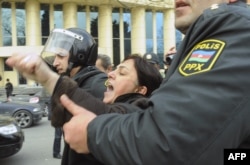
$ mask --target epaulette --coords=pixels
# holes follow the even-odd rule
[[[205,18],[206,16],[206,18],[210,17],[223,13],[228,10],[228,7],[226,3],[221,3],[223,4],[215,4],[211,5],[208,9],[205,10],[203,14]]]

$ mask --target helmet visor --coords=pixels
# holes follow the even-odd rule
[[[54,29],[51,33],[47,41],[41,54],[41,56],[49,65],[53,65],[54,60],[56,55],[63,56],[68,56],[73,45],[76,39],[77,40],[83,40],[83,36],[79,35],[67,30],[63,29]]]

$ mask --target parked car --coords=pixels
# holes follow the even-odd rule
[[[23,145],[24,139],[24,134],[22,130],[17,124],[14,118],[7,116],[0,115],[0,158],[5,158],[13,155],[19,152],[21,149]]]
[[[12,101],[0,100],[0,114],[7,116],[11,116],[14,117],[18,125],[22,128],[27,128],[34,124],[38,123],[42,118],[43,116],[43,111],[41,110],[41,106],[38,104],[33,104],[24,102]]]
[[[26,94],[18,94],[11,96],[11,100],[14,101],[20,101],[32,103],[40,104],[41,108],[42,109],[44,113],[43,114],[44,117],[47,117],[49,112],[49,108],[50,98],[49,94],[43,89],[38,92],[34,94],[28,94],[30,95]]]

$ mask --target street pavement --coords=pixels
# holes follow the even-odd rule
[[[23,129],[25,136],[25,140],[22,149],[16,154],[10,157],[2,159],[0,159],[0,165],[60,165],[61,161],[61,159],[56,159],[52,157],[53,140],[54,136],[54,128],[50,125],[50,121],[48,121],[47,117],[43,117],[42,121],[41,121],[37,124],[29,128]],[[63,138],[62,140],[61,151],[63,151]]]

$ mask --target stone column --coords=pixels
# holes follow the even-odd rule
[[[17,46],[17,33],[16,18],[16,6],[15,2],[11,2],[11,10],[12,10],[11,14],[11,18],[12,22],[11,20],[12,28],[11,30],[12,34],[12,46]]]
[[[54,4],[50,4],[49,7],[49,17],[50,27],[50,31],[52,31],[53,30],[55,26],[54,19]]]
[[[100,7],[99,5],[98,22],[98,44],[100,52],[98,53],[103,53],[108,55],[111,57],[111,61],[113,61],[113,44],[112,21],[112,7],[109,5],[101,5]]]
[[[131,13],[131,23],[132,21],[131,30],[131,53],[137,53],[144,54],[146,51],[146,35],[145,28],[146,30],[145,23],[145,9],[142,7],[134,7],[136,8],[132,8]]]
[[[90,33],[91,33],[91,24],[90,11],[90,6],[86,6],[86,31]]]
[[[0,28],[0,46],[3,46],[3,34],[2,36],[3,33],[2,28]],[[2,17],[2,7],[0,7],[0,20],[4,19]],[[3,27],[2,26],[2,21],[0,21],[0,27]],[[0,62],[1,62],[1,61],[0,60]]]
[[[36,0],[27,0],[26,3],[26,45],[29,46],[40,46],[41,44],[41,27],[40,10],[40,3]]]
[[[64,3],[63,6],[63,14],[64,24],[64,28],[78,27],[77,26],[77,7],[76,3],[70,2],[66,2],[68,3]]]
[[[175,20],[174,9],[168,9],[164,11],[164,27],[163,31],[164,39],[163,37],[164,41],[164,54],[172,47],[176,45],[175,27]]]

